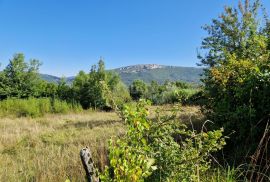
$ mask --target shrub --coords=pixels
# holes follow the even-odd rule
[[[268,117],[270,108],[269,102],[270,94],[269,90],[270,88],[270,76],[267,70],[262,69],[255,63],[249,60],[236,60],[233,57],[229,59],[227,63],[209,70],[209,74],[212,78],[206,81],[206,92],[207,102],[205,102],[205,112],[208,118],[215,122],[216,127],[224,126],[226,133],[236,132],[233,136],[235,139],[229,142],[228,155],[233,148],[238,161],[249,151],[251,155],[255,150],[263,133],[265,127],[268,121]]]
[[[0,115],[3,116],[8,116],[27,117],[25,116],[34,117],[38,117],[48,113],[65,113],[69,111],[78,111],[82,110],[81,106],[77,104],[70,104],[64,101],[62,101],[55,99],[52,100],[48,98],[42,98],[16,99],[10,98],[0,102]]]
[[[243,4],[240,0],[238,8],[229,7],[225,7],[225,10],[218,19],[213,19],[212,24],[203,27],[210,35],[203,39],[202,48],[205,52],[205,56],[198,56],[201,60],[201,65],[205,66],[203,82],[205,85],[205,101],[203,106],[203,110],[207,118],[213,121],[217,128],[223,126],[226,134],[230,134],[234,132],[223,153],[222,157],[230,158],[233,163],[239,163],[246,162],[247,158],[253,154],[260,141],[260,139],[263,135],[264,129],[269,122],[270,100],[270,76],[269,72],[270,54],[270,24],[268,18],[265,23],[259,18],[260,10],[264,11],[259,0],[252,1],[246,0]]]
[[[156,113],[156,119],[148,119],[149,114],[145,101],[140,101],[135,108],[125,106],[122,114],[128,129],[126,135],[116,140],[111,139],[109,145],[109,154],[110,166],[106,168],[105,172],[101,177],[103,181],[115,181],[119,182],[124,181],[193,181],[198,181],[202,173],[209,169],[211,160],[209,158],[209,154],[218,150],[220,150],[225,143],[224,137],[222,137],[223,129],[219,130],[206,132],[199,132],[188,130],[186,125],[180,123],[176,117],[176,112],[174,112],[169,116],[163,116],[158,110]]]
[[[196,94],[198,93],[198,89],[178,89],[180,90],[176,90],[175,93],[176,96],[179,102],[180,101],[182,103],[190,103],[187,101]]]

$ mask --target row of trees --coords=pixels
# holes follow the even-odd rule
[[[135,80],[129,87],[129,89],[124,85],[117,73],[110,71],[106,71],[104,62],[100,60],[97,65],[93,65],[88,74],[81,70],[78,74],[71,85],[66,83],[65,79],[63,79],[57,84],[47,82],[41,79],[38,72],[41,64],[38,60],[31,60],[27,63],[24,58],[24,54],[16,54],[13,58],[0,74],[0,99],[2,100],[8,98],[28,98],[32,97],[37,98],[43,97],[58,98],[68,102],[81,104],[84,109],[93,108],[106,109],[113,109],[113,108],[131,100],[132,99],[136,101],[143,98],[152,101],[153,104],[159,104],[174,103],[180,100],[184,101],[192,95],[196,89],[192,88],[192,86],[186,83],[178,81],[174,82],[167,81],[163,84],[160,84],[153,80],[151,84],[147,84],[141,80]]]
[[[13,59],[10,60],[8,65],[0,72],[0,100],[8,98],[28,98],[33,97],[37,98],[42,97],[55,97],[61,93],[61,89],[58,85],[51,83],[45,81],[40,78],[39,72],[39,68],[41,64],[37,59],[33,59],[26,63],[24,54],[20,53],[14,55]]]
[[[83,108],[87,109],[91,107],[103,109],[112,109],[117,105],[121,105],[122,103],[130,100],[128,90],[116,73],[105,71],[104,61],[100,60],[97,65],[93,65],[89,73],[81,71],[79,73],[75,78],[74,82],[69,86],[66,82],[64,78],[57,84],[47,82],[41,79],[39,72],[39,68],[41,64],[38,60],[31,60],[28,62],[25,61],[24,55],[20,53],[15,55],[10,61],[8,65],[0,73],[0,100],[11,98],[19,98],[19,99],[48,97],[61,99],[72,103],[76,102],[81,104]]]

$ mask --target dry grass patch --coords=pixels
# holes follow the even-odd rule
[[[123,134],[125,132],[125,128],[121,120],[116,113],[110,112],[91,112],[87,111],[79,114],[52,114],[37,118],[0,118],[0,181],[64,181],[69,178],[72,181],[85,181],[84,176],[84,171],[81,164],[79,153],[80,149],[86,146],[90,146],[97,164],[102,169],[108,163],[107,158],[107,142],[110,137]],[[197,107],[182,107],[179,117],[186,120],[191,117],[200,118],[200,114]],[[162,110],[169,110],[172,106],[169,105],[162,107]],[[150,111],[154,111],[157,107],[150,107]]]
[[[120,134],[124,132],[124,127],[121,123],[120,119],[115,113],[93,112],[89,113],[60,115],[47,115],[46,117],[31,119],[33,118],[17,118],[13,119],[5,118],[0,119],[0,177],[1,181],[64,181],[68,178],[77,181],[84,181],[84,172],[80,162],[79,154],[79,150],[86,146],[90,146],[93,151],[93,155],[98,161],[98,166],[103,167],[107,163],[106,152],[107,139],[114,135]]]

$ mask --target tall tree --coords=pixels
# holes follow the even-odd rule
[[[212,67],[219,65],[219,64],[228,61],[227,56],[232,54],[236,56],[237,59],[243,59],[247,58],[253,60],[263,55],[267,52],[266,48],[264,44],[266,39],[263,33],[260,29],[263,25],[258,20],[258,11],[261,5],[258,0],[251,4],[249,0],[245,0],[243,4],[240,0],[239,2],[238,9],[230,7],[225,7],[225,11],[220,15],[219,19],[213,19],[211,25],[207,25],[202,28],[207,31],[209,36],[203,39],[202,46],[201,48],[206,52],[205,56],[199,55],[199,59],[201,60],[201,65]]]
[[[86,109],[91,107],[95,108],[106,109],[112,109],[115,105],[120,104],[124,101],[130,99],[126,88],[123,84],[119,76],[115,73],[106,71],[105,68],[105,64],[103,60],[99,60],[98,64],[91,67],[89,74],[87,74],[82,71],[77,75],[73,83],[72,87],[75,92],[76,97],[84,108]]]
[[[203,81],[205,84],[205,92],[206,99],[203,110],[206,114],[208,118],[214,122],[216,127],[225,127],[226,135],[234,131],[236,132],[229,141],[227,146],[228,154],[234,153],[235,157],[240,157],[240,161],[248,152],[253,152],[257,146],[269,118],[270,109],[269,100],[270,95],[269,58],[270,53],[269,48],[269,38],[267,24],[268,20],[263,21],[258,18],[258,13],[261,6],[258,0],[253,3],[247,0],[245,0],[243,4],[240,0],[238,8],[226,7],[225,10],[218,19],[214,19],[211,25],[205,26],[205,30],[208,32],[209,36],[204,39],[202,43],[202,48],[206,52],[206,56],[199,56],[202,65],[206,66]]]
[[[39,84],[41,80],[38,74],[39,68],[41,64],[39,61],[34,59],[29,61],[29,63],[25,62],[25,58],[23,54],[19,53],[14,55],[13,59],[9,61],[9,63],[3,71],[0,76],[0,83],[2,87],[0,94],[1,94],[1,98],[12,97],[24,98],[32,96],[37,96],[40,94],[39,91]]]

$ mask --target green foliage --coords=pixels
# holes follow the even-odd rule
[[[165,66],[164,67],[156,69],[144,69],[140,71],[136,71],[132,70],[128,71],[119,69],[114,70],[119,74],[123,81],[127,86],[131,85],[134,80],[142,80],[146,83],[149,84],[154,80],[158,82],[160,84],[164,84],[166,80],[177,81],[177,80],[181,80],[185,82],[192,83],[200,84],[200,76],[203,72],[202,68],[183,67]]]
[[[206,100],[204,103],[204,111],[207,117],[212,120],[217,128],[224,126],[226,134],[234,132],[236,133],[230,137],[234,140],[230,140],[225,151],[225,156],[231,158],[235,162],[239,162],[243,161],[244,156],[251,155],[255,150],[263,134],[264,128],[269,120],[270,102],[270,97],[269,50],[269,23],[265,25],[261,24],[257,16],[258,14],[260,5],[258,0],[252,4],[246,0],[244,5],[240,3],[238,10],[230,7],[226,7],[224,12],[219,19],[214,19],[212,25],[204,27],[210,35],[203,40],[202,47],[207,53],[205,57],[201,57],[201,64],[208,66],[205,70],[203,82],[205,83],[205,90],[204,95]],[[231,153],[235,154],[232,157]]]
[[[143,181],[143,179],[149,176],[156,167],[152,164],[156,161],[147,154],[150,149],[150,145],[149,147],[146,136],[143,135],[147,130],[151,129],[147,119],[148,111],[144,107],[143,103],[139,103],[136,112],[132,111],[127,108],[126,107],[123,116],[128,127],[127,134],[124,139],[119,139],[115,141],[111,140],[109,146],[110,154],[109,154],[111,169],[107,168],[106,171],[105,176],[101,177],[106,181],[115,181],[119,182],[132,181]],[[110,170],[113,170],[113,177],[114,178],[110,179]]]
[[[56,84],[47,82],[45,81],[44,81],[40,83],[40,88],[42,88],[41,91],[41,97],[45,97],[54,98],[58,95],[59,92],[58,91],[59,87]]]
[[[140,100],[138,99],[144,98],[144,96],[147,92],[147,86],[145,82],[141,80],[137,80],[133,81],[129,88],[130,93],[131,97],[135,100]]]
[[[265,43],[267,39],[265,35],[264,31],[260,31],[260,27],[263,27],[258,18],[258,11],[260,7],[260,2],[257,0],[252,4],[249,0],[246,0],[244,4],[240,0],[239,8],[225,7],[225,11],[221,14],[219,19],[213,19],[211,25],[204,26],[204,29],[208,32],[209,36],[204,39],[202,43],[202,49],[206,49],[207,53],[205,57],[199,56],[202,65],[208,66],[212,67],[217,66],[221,63],[227,62],[227,54],[231,55],[234,54],[237,59],[248,59],[253,60],[262,56],[267,52]]]
[[[232,167],[232,168],[229,166],[225,168],[226,169],[220,168],[210,169],[208,172],[203,175],[202,180],[202,181],[213,182],[235,182],[240,181],[240,176],[242,176],[239,174],[242,174],[241,170],[237,168],[236,169]],[[241,180],[242,181],[248,181],[246,178],[245,180]]]
[[[24,98],[33,97],[39,96],[41,91],[40,87],[41,79],[39,78],[38,71],[40,65],[41,65],[39,61],[37,60],[31,60],[27,64],[24,59],[24,55],[22,54],[15,54],[13,58],[0,74],[0,99],[4,99],[8,97]]]
[[[40,64],[37,60],[30,60],[30,63],[25,62],[23,54],[16,54],[9,64],[4,70],[0,72],[0,100],[11,98],[39,98],[46,97],[54,99],[56,98],[72,104],[75,103],[80,103],[85,110],[91,107],[108,110],[121,105],[130,100],[129,92],[121,80],[117,73],[105,71],[105,64],[101,59],[97,65],[99,66],[93,65],[89,74],[85,74],[82,70],[75,79],[72,85],[68,84],[65,78],[60,79],[58,83],[51,83],[41,80],[40,75],[38,71]],[[63,108],[61,105],[59,110],[68,110]],[[63,112],[58,110],[56,105],[56,112]]]
[[[56,94],[57,98],[61,99],[62,100],[69,101],[67,102],[72,102],[74,97],[74,93],[72,89],[68,84],[67,86],[67,83],[65,79],[66,78],[61,78],[61,79],[57,86],[56,90]]]
[[[125,104],[131,101],[131,97],[128,91],[128,89],[124,83],[122,82],[117,83],[119,84],[114,85],[113,89],[112,87],[112,91],[111,95],[113,99],[114,104],[115,104],[120,108]]]
[[[82,109],[80,105],[76,104],[68,104],[67,102],[58,100],[57,99],[41,98],[38,99],[34,98],[29,98],[27,99],[7,99],[0,102],[0,116],[8,116],[27,117],[25,116],[34,117],[38,117],[48,113],[61,113],[74,112],[81,111]]]
[[[87,74],[82,71],[76,76],[72,86],[73,91],[75,100],[79,101],[84,108],[91,108],[89,107],[104,109],[113,108],[117,105],[120,105],[129,100],[129,96],[128,92],[126,88],[121,81],[119,76],[115,73],[111,72],[105,72],[105,66],[104,61],[100,60],[97,66],[93,65],[89,74]]]
[[[110,167],[106,168],[105,172],[102,176],[102,181],[132,181],[130,182],[142,181],[198,181],[203,172],[209,169],[211,160],[209,158],[210,153],[220,150],[225,143],[224,137],[222,137],[223,129],[219,130],[206,132],[203,131],[199,132],[188,130],[186,126],[177,121],[176,112],[173,112],[172,115],[162,115],[159,110],[155,119],[149,119],[149,114],[145,101],[140,101],[135,108],[125,107],[122,114],[128,129],[126,134],[119,139],[110,141],[109,151]]]
[[[131,84],[130,89],[130,94],[134,100],[138,100],[141,98],[149,100],[154,104],[156,105],[165,104],[171,104],[179,102],[184,103],[196,103],[194,102],[187,102],[189,98],[190,98],[199,91],[198,90],[198,89],[191,85],[187,83],[180,81],[173,82],[167,81],[163,84],[158,84],[158,82],[154,81],[153,81],[149,84],[144,83],[142,80],[136,80]]]
[[[198,93],[198,89],[192,89],[188,88],[190,89],[180,89],[175,91],[175,95],[176,95],[178,100],[179,100],[183,103],[190,103],[190,104],[193,102],[190,102],[190,98],[196,94]],[[194,101],[193,103],[195,103]]]

